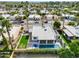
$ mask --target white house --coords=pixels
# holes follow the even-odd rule
[[[65,20],[74,20],[75,18],[75,16],[74,15],[66,14],[62,14],[62,16],[63,16]]]
[[[49,21],[51,21],[53,19],[53,15],[49,14],[47,15],[45,15],[45,19]]]
[[[5,19],[10,17],[10,14],[2,14],[2,17],[6,18]]]
[[[36,14],[30,14],[28,17],[28,21],[31,22],[38,22],[38,24],[41,19],[41,16]]]
[[[66,28],[63,30],[67,38],[70,40],[74,39],[74,37],[77,39],[79,39],[79,26],[74,27],[72,26],[63,26]]]
[[[43,10],[40,10],[40,13],[43,13],[48,14],[49,13],[48,9],[47,11],[45,7]]]
[[[56,40],[56,34],[52,28],[51,25],[44,25],[44,27],[43,27],[40,25],[34,25],[32,31],[32,37],[33,45],[35,45],[39,47],[41,45],[51,45],[55,44]]]

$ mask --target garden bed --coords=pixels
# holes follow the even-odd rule
[[[28,43],[29,35],[25,36],[27,35],[23,35],[20,41],[18,48],[26,48],[26,47]]]

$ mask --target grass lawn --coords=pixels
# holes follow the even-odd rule
[[[26,48],[28,42],[29,36],[24,36],[26,35],[22,36],[21,40],[20,41],[19,48]]]

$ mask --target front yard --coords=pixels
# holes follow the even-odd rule
[[[28,41],[29,37],[29,35],[23,35],[20,41],[18,48],[26,48],[27,46]]]

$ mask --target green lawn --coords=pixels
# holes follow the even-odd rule
[[[19,44],[19,48],[26,48],[28,42],[29,36],[24,36],[26,35],[22,36],[22,37]]]

